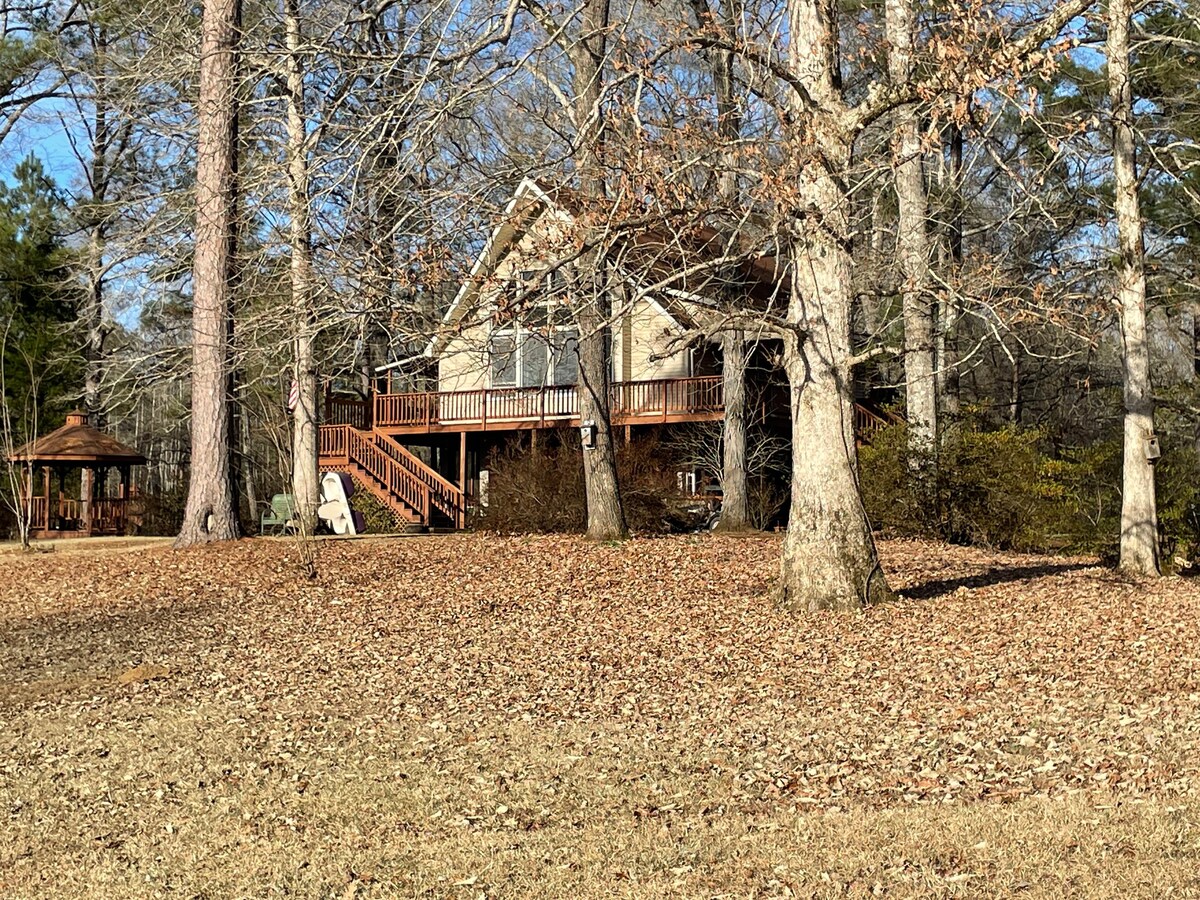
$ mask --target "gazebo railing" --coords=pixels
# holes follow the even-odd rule
[[[30,527],[34,529],[44,529],[48,527],[47,508],[47,499],[43,496],[35,496],[29,501],[30,521]]]
[[[34,496],[29,500],[30,526],[33,531],[75,531],[83,528],[83,505],[80,500],[66,497],[50,498],[48,504],[46,496]],[[90,533],[122,533],[132,513],[136,515],[136,508],[131,498],[100,498],[92,501],[90,515]]]

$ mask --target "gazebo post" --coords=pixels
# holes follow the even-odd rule
[[[80,464],[80,530],[87,535],[91,535],[92,505],[95,487],[95,471],[89,466],[85,464]]]
[[[119,532],[124,534],[126,529],[128,506],[130,491],[131,467],[128,465],[123,465],[119,467],[119,496],[121,501],[118,505],[118,514]]]
[[[49,466],[43,466],[43,483],[45,499],[44,512],[44,517],[41,526],[43,530],[49,530],[50,524],[50,507],[51,485],[51,470]]]
[[[91,536],[93,529],[93,504],[97,471],[93,466],[83,465],[81,469],[80,530],[85,534]]]

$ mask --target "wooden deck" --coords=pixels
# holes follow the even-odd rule
[[[539,389],[502,388],[449,392],[384,393],[367,400],[327,393],[319,436],[319,459],[322,469],[347,472],[364,488],[391,509],[399,524],[465,526],[471,475],[468,471],[468,433],[571,427],[580,425],[580,388],[553,386]],[[616,427],[718,421],[724,417],[723,383],[719,375],[613,384],[610,397],[611,422]],[[405,446],[405,435],[411,443],[422,443],[415,435],[458,433],[457,483],[434,469]],[[861,444],[892,421],[882,414],[854,404],[854,427]]]
[[[344,425],[365,431],[377,430],[395,435],[520,430],[579,426],[579,388],[553,386],[544,388],[497,388],[451,392],[384,393],[367,400],[333,394],[326,395],[322,423],[326,425]],[[721,376],[702,376],[685,378],[614,383],[611,387],[610,406],[613,426],[719,421],[724,417],[723,385]],[[867,442],[881,429],[903,421],[892,412],[855,403],[852,410],[855,432],[860,442]]]
[[[395,434],[412,434],[556,428],[580,425],[580,388],[555,386],[542,388],[493,388],[468,391],[379,394],[367,402],[333,395],[326,398],[324,425],[347,425],[364,430],[373,429]],[[724,413],[721,376],[698,377],[617,383],[611,386],[610,403],[612,424],[617,426],[708,421],[719,421]]]

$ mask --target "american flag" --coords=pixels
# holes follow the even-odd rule
[[[299,386],[297,380],[293,378],[289,391],[287,403],[287,407],[289,411],[293,411],[299,403]]]

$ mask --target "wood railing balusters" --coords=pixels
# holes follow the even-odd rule
[[[578,392],[575,386],[547,386],[539,389],[512,388],[486,388],[468,391],[428,392],[377,396],[373,416],[376,427],[412,429],[430,432],[459,425],[466,426],[476,425],[482,430],[492,430],[507,422],[535,422],[540,426],[552,425],[555,420],[575,418],[579,413]],[[698,377],[612,383],[609,402],[614,416],[650,416],[660,421],[674,417],[719,413],[722,406],[722,389],[719,375]]]

